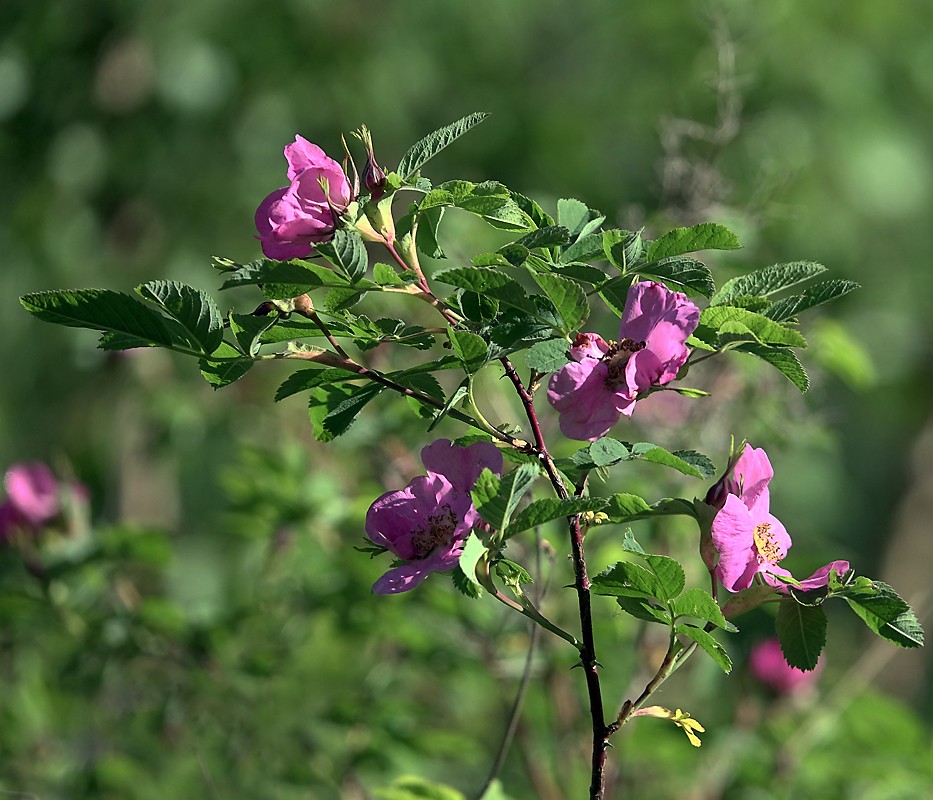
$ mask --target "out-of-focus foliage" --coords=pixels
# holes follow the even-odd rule
[[[562,4],[527,0],[438,3],[337,0],[42,3],[14,0],[0,6],[0,369],[0,465],[42,458],[90,486],[95,526],[82,536],[48,541],[46,556],[61,560],[57,575],[36,578],[12,549],[0,554],[0,789],[54,797],[359,797],[410,772],[475,793],[492,761],[528,646],[526,627],[485,602],[468,602],[439,579],[410,596],[374,600],[368,589],[382,568],[351,548],[361,542],[363,513],[373,497],[415,475],[424,430],[386,403],[331,445],[316,444],[301,403],[270,404],[284,371],[276,364],[215,395],[191,366],[152,351],[113,356],[94,350],[94,336],[40,325],[15,300],[26,291],[94,285],[123,289],[160,277],[216,289],[209,256],[259,257],[251,216],[260,200],[285,181],[282,148],[299,132],[339,158],[341,132],[369,124],[379,160],[391,166],[420,135],[478,108],[493,113],[483,126],[430,162],[431,177],[495,178],[551,207],[560,196],[577,196],[623,227],[663,230],[712,218],[728,223],[747,247],[713,262],[719,278],[755,266],[806,257],[864,285],[809,330],[812,389],[804,398],[782,377],[737,360],[702,377],[710,403],[660,394],[641,404],[632,424],[672,450],[688,441],[723,461],[730,432],[768,446],[776,467],[771,506],[795,536],[796,574],[840,556],[874,575],[889,546],[910,554],[887,577],[907,598],[927,585],[933,555],[897,512],[929,479],[928,460],[910,472],[910,452],[930,417],[933,175],[933,14],[926,3],[688,2]],[[684,696],[708,731],[697,753],[671,725],[648,719],[632,724],[610,757],[631,797],[921,797],[930,785],[930,731],[907,706],[863,689],[885,666],[885,654],[862,650],[857,627],[829,642],[821,703],[774,701],[742,677],[744,654],[774,623],[764,613],[743,623],[731,681],[700,660],[673,680],[661,700],[673,706]],[[545,638],[503,785],[511,798],[579,796],[589,777],[579,751],[587,728],[567,652]],[[606,684],[606,698],[622,697],[658,646],[648,633],[614,617],[607,599],[596,632],[620,685]],[[661,487],[650,465],[641,465],[611,490],[656,495],[706,491],[698,482]],[[639,523],[638,538],[686,559],[696,543],[676,525]],[[563,587],[571,579],[562,555],[554,564],[546,610],[573,626]],[[898,687],[908,704],[924,703],[923,654],[913,653]],[[593,531],[590,559],[598,570],[621,557],[620,533]],[[876,367],[857,367],[838,344],[854,332]],[[897,578],[907,560],[918,571],[913,588]],[[229,303],[247,312],[253,296],[231,294]],[[510,403],[490,382],[487,403]],[[673,415],[683,427],[656,428]],[[567,550],[554,528],[553,550]]]

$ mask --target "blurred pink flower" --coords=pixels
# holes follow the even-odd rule
[[[306,257],[312,252],[314,244],[331,240],[338,221],[334,217],[334,211],[343,211],[351,201],[352,192],[341,165],[326,155],[321,148],[297,135],[295,142],[285,147],[285,154],[289,167],[287,175],[291,185],[274,191],[263,200],[256,212],[255,221],[264,255],[270,259],[283,260]],[[322,177],[327,183],[328,190],[326,194],[320,183]]]
[[[466,447],[453,446],[449,440],[441,439],[423,448],[421,455],[428,474],[414,478],[405,489],[386,493],[372,504],[366,516],[366,533],[373,542],[385,547],[406,563],[389,570],[372,586],[375,594],[387,594],[408,591],[422,582],[430,572],[450,570],[457,565],[465,540],[480,518],[473,504],[470,492],[483,469],[488,467],[496,475],[502,474],[503,456],[494,445],[488,442],[478,442]]]
[[[552,375],[547,391],[548,401],[560,413],[560,429],[569,439],[594,441],[604,435],[624,415],[631,416],[638,395],[673,380],[691,352],[684,342],[699,323],[699,310],[684,294],[669,290],[661,283],[645,281],[630,286],[620,325],[618,340],[609,344],[597,334],[580,332],[568,353],[573,360]]]
[[[712,542],[719,555],[716,574],[720,582],[731,592],[750,587],[756,575],[760,574],[765,582],[786,594],[794,583],[782,580],[782,577],[792,578],[791,573],[778,565],[793,543],[783,524],[769,512],[769,495],[768,484],[774,473],[765,451],[746,446],[742,456],[732,464],[726,475],[707,494],[707,503],[714,506],[723,501],[712,523]],[[820,569],[807,579],[798,583],[804,591],[826,586],[832,569],[841,574],[850,568],[848,561],[834,561]]]
[[[806,672],[788,665],[783,655],[778,637],[774,637],[760,642],[753,647],[749,659],[749,669],[756,679],[780,694],[792,694],[804,692],[815,684],[818,675],[822,668],[822,657],[814,669]]]
[[[4,477],[4,485],[9,502],[30,524],[39,525],[57,515],[60,509],[60,490],[59,483],[49,467],[40,462],[23,462],[10,466]]]

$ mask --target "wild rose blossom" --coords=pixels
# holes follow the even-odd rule
[[[547,393],[549,402],[559,412],[561,432],[570,439],[594,441],[609,431],[623,415],[631,416],[638,396],[654,386],[664,385],[674,379],[691,352],[685,343],[699,322],[699,309],[681,293],[669,290],[661,283],[647,281],[634,284],[629,289],[620,325],[618,340],[609,344],[595,333],[579,333],[568,354],[574,359],[551,376]]]
[[[792,578],[791,572],[779,566],[793,543],[783,524],[768,511],[770,502],[768,484],[774,473],[765,451],[746,445],[746,449],[707,496],[707,504],[722,504],[712,523],[711,538],[720,559],[715,569],[718,580],[731,592],[750,587],[756,575],[760,574],[765,582],[781,592],[788,593],[791,585],[798,585],[780,578]],[[807,579],[798,583],[804,591],[828,585],[830,571],[834,569],[840,574],[849,569],[848,561],[834,561],[820,569]]]
[[[0,505],[0,540],[7,539],[14,530],[27,530],[36,528],[56,516],[60,510],[60,486],[50,468],[41,462],[21,462],[13,465],[6,471],[3,482],[7,497],[6,501]]]
[[[470,492],[485,467],[500,476],[503,464],[502,453],[490,442],[478,442],[466,447],[454,446],[449,440],[441,439],[425,447],[420,454],[428,475],[415,477],[405,489],[386,493],[374,502],[367,513],[365,528],[368,536],[375,543],[385,547],[406,563],[387,571],[372,587],[375,594],[389,594],[407,591],[418,585],[432,572],[449,570],[457,565],[465,541],[473,527],[480,522],[480,516],[473,505]]]
[[[337,223],[333,213],[343,211],[352,200],[352,193],[345,174],[340,164],[326,155],[321,148],[297,135],[294,143],[287,145],[284,152],[289,165],[287,174],[290,185],[274,191],[264,199],[257,209],[255,221],[264,255],[271,259],[282,260],[307,257],[313,250],[314,244],[331,240]],[[322,177],[327,183],[327,195],[321,185]]]
[[[756,644],[752,649],[749,659],[749,669],[756,679],[779,694],[796,694],[804,692],[814,684],[822,666],[822,657],[817,663],[816,667],[810,671],[804,671],[790,666],[784,658],[778,638],[773,637]]]

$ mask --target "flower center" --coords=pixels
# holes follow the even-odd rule
[[[624,382],[624,376],[626,364],[632,355],[646,347],[646,342],[636,342],[630,338],[626,338],[611,344],[606,354],[602,356],[601,361],[607,366],[608,372],[604,385],[608,391],[615,392]]]
[[[457,519],[449,505],[445,504],[437,515],[428,516],[428,525],[412,532],[411,542],[415,553],[415,560],[425,558],[438,547],[447,543],[455,531],[457,524]]]
[[[758,560],[759,564],[767,563],[773,566],[777,564],[785,555],[771,532],[771,524],[766,522],[756,526],[754,530],[754,539],[758,555]]]

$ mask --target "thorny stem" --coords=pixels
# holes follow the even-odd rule
[[[587,574],[582,532],[579,514],[570,517],[571,552],[575,576],[574,586],[577,593],[582,635],[581,664],[586,678],[593,732],[592,764],[590,794],[591,800],[601,800],[604,794],[605,782],[605,771],[609,731],[606,725],[600,687],[593,632],[589,578]],[[506,357],[501,359],[507,377],[511,380],[522,403],[533,433],[537,454],[559,498],[568,499],[570,495],[547,449],[533,404],[533,399],[522,383],[514,367]]]

